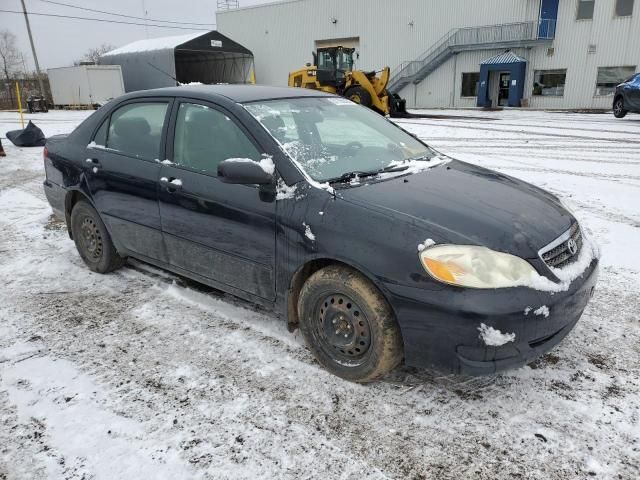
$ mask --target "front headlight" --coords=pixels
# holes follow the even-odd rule
[[[535,269],[526,261],[516,256],[491,250],[485,247],[477,246],[437,245],[423,250],[419,253],[421,263],[429,275],[442,282],[463,287],[486,289],[512,287],[530,284],[531,280],[538,275]]]

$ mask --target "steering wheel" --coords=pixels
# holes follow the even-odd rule
[[[343,154],[347,156],[355,156],[358,150],[364,148],[363,144],[357,141],[352,141],[343,147]]]

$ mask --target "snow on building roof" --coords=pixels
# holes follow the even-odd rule
[[[101,55],[106,56],[148,51],[171,49],[206,34],[206,31],[200,31],[200,32],[183,35],[162,37],[142,40],[130,43]]]
[[[508,51],[489,58],[481,62],[482,65],[493,64],[504,64],[519,63],[526,62],[527,60],[517,55],[510,51]]]

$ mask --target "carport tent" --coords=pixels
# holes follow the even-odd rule
[[[216,31],[215,31],[137,41],[106,53],[100,59],[100,64],[121,65],[126,92],[147,89],[174,86],[178,83],[185,84],[197,82],[206,84],[227,83],[250,83],[253,64],[253,55],[248,49]]]

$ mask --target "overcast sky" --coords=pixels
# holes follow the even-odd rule
[[[174,25],[189,29],[160,28],[30,15],[30,21],[41,69],[71,65],[89,49],[107,43],[119,46],[141,39],[171,35],[187,34],[191,32],[214,29],[217,0],[51,0],[58,3],[62,3],[138,17],[145,17],[145,9],[149,25],[154,23],[151,19],[169,20],[180,22],[210,23],[210,26],[194,26],[190,28],[184,25]],[[106,18],[116,21],[144,23],[142,20],[106,15],[49,3],[42,0],[25,0],[28,11],[52,14],[99,18]],[[33,62],[23,15],[0,12],[0,29],[8,29],[16,35],[19,49],[23,52],[28,69],[33,69]],[[0,0],[0,10],[22,11],[20,0]],[[274,0],[240,0],[240,7],[271,2]]]

